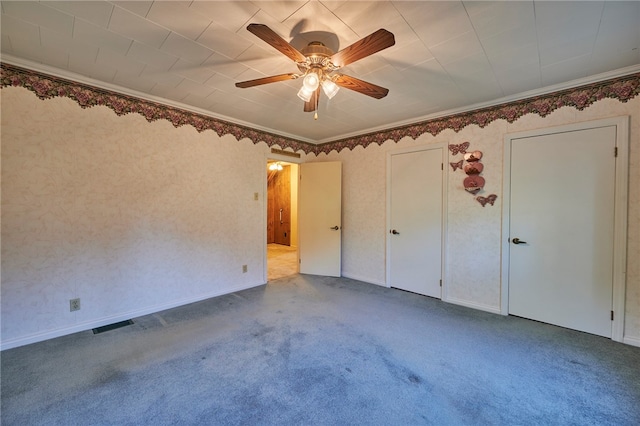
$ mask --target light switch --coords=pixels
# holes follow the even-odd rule
[[[256,192],[254,194],[254,200],[257,201],[259,200],[259,194],[260,193]]]

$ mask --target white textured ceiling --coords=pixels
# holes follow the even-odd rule
[[[640,63],[640,2],[636,1],[498,1],[308,1],[2,1],[1,42],[3,61],[56,72],[59,76],[78,77],[112,88],[166,102],[307,141],[324,142],[380,128],[416,121],[443,113],[553,87],[605,73],[636,68]],[[382,27],[395,34],[396,45],[343,68],[341,72],[389,89],[389,95],[380,101],[343,88],[331,101],[321,95],[318,120],[303,111],[303,102],[296,97],[301,80],[281,82],[245,89],[235,88],[235,82],[297,71],[296,64],[245,29],[249,23],[264,23],[300,50],[311,41],[320,41],[337,51]]]

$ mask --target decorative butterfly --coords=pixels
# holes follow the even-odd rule
[[[476,197],[476,199],[484,208],[487,203],[488,203],[493,206],[497,198],[497,194],[491,194],[486,197],[480,196]]]
[[[459,168],[462,168],[464,160],[461,160],[455,163],[453,162],[450,162],[451,167],[452,165],[453,171],[455,171]]]
[[[465,143],[457,144],[449,144],[448,147],[452,154],[453,155],[460,153],[464,154],[469,147],[470,146],[470,142],[463,142]]]

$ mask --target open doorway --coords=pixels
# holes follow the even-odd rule
[[[267,167],[267,281],[270,281],[295,274],[299,271],[298,252],[298,196],[299,168],[297,164],[282,161],[268,160]]]

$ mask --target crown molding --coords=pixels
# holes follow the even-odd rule
[[[557,109],[566,106],[572,107],[580,111],[605,98],[614,99],[624,103],[640,94],[640,71],[636,73],[622,76],[581,86],[575,86],[565,90],[552,92],[534,97],[525,97],[521,99],[509,102],[476,109],[470,110],[451,115],[444,115],[428,120],[380,130],[322,144],[317,145],[316,153],[328,153],[335,149],[338,153],[344,149],[353,149],[358,146],[366,147],[374,143],[380,145],[389,140],[396,142],[407,136],[415,139],[423,134],[428,133],[434,136],[448,129],[457,132],[470,125],[476,125],[482,128],[497,120],[504,120],[510,123],[514,122],[526,114],[534,114],[545,117]]]
[[[530,98],[536,97],[608,80],[614,79],[636,73],[640,73],[640,64],[639,64],[599,74],[527,91],[485,102],[473,104],[458,108],[441,111],[431,114],[391,123],[386,125],[374,127],[313,142],[320,145],[326,144],[356,137],[366,134],[390,130],[397,128],[469,112],[501,105]]]
[[[640,94],[640,66],[630,67],[560,85],[548,86],[544,90],[527,92],[487,103],[477,104],[458,110],[451,110],[432,115],[422,121],[411,120],[394,126],[375,129],[323,143],[303,140],[297,137],[280,134],[251,124],[213,116],[209,112],[129,90],[74,75],[72,80],[66,72],[64,78],[56,74],[59,70],[40,65],[37,70],[8,63],[4,57],[1,66],[1,87],[18,86],[31,90],[42,100],[57,97],[67,97],[74,100],[83,108],[102,105],[111,109],[118,115],[133,113],[141,114],[150,122],[163,119],[169,121],[175,126],[191,125],[198,131],[213,130],[220,136],[231,134],[238,140],[247,138],[255,144],[263,141],[268,145],[317,155],[335,150],[352,149],[358,146],[366,147],[373,143],[380,145],[389,140],[396,142],[407,136],[415,139],[426,133],[436,135],[448,128],[456,132],[470,125],[477,125],[482,128],[496,120],[502,119],[511,123],[526,114],[535,114],[544,117],[560,107],[569,106],[582,110],[600,100],[607,98],[625,102]]]
[[[141,92],[118,85],[101,81],[65,70],[24,59],[15,57],[11,55],[3,54],[1,59],[1,63],[5,63],[61,79],[67,80],[95,88],[124,95],[128,97],[135,98],[151,102],[157,104],[161,104],[171,108],[189,112],[245,127],[251,128],[257,131],[280,136],[300,142],[316,145],[317,141],[268,128],[257,125],[252,123],[211,112],[211,111]]]

